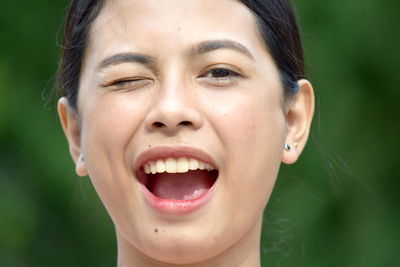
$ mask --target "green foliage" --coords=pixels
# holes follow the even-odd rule
[[[400,2],[392,0],[381,1],[375,0],[327,1],[294,1],[300,19],[307,59],[309,76],[317,92],[317,109],[309,144],[297,165],[283,167],[267,211],[262,241],[263,266],[400,266],[400,232],[398,156],[399,113],[397,109],[400,93],[397,80],[400,58],[398,46],[400,42],[398,13]],[[63,134],[57,118],[54,101],[45,105],[41,93],[47,94],[52,90],[58,57],[57,36],[60,32],[66,1],[39,0],[35,1],[9,1],[2,3],[0,24],[0,266],[115,266],[116,248],[113,226],[89,181],[75,176]]]

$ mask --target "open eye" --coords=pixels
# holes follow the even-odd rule
[[[240,76],[238,73],[228,69],[222,68],[214,68],[205,73],[203,76],[204,77],[214,78],[219,79],[223,78],[236,77]]]
[[[227,86],[232,85],[236,82],[242,77],[238,72],[231,70],[227,68],[219,67],[215,67],[213,68],[208,70],[202,74],[199,78],[208,85],[213,86]]]

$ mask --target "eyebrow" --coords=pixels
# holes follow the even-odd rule
[[[220,49],[229,49],[237,51],[245,55],[251,59],[255,59],[254,58],[250,51],[243,45],[238,42],[230,40],[213,40],[211,41],[205,41],[198,44],[192,47],[190,51],[190,56],[195,57],[201,55]],[[127,53],[119,53],[108,57],[102,60],[98,65],[98,69],[104,69],[113,65],[125,63],[137,63],[142,64],[150,68],[155,68],[155,60],[149,56],[138,53],[125,52]]]
[[[98,66],[98,69],[102,69],[115,65],[123,63],[137,63],[145,65],[151,68],[153,68],[155,64],[155,61],[150,57],[146,55],[136,53],[132,53],[128,52],[126,53],[119,53],[106,58],[101,61]]]
[[[251,53],[245,46],[238,42],[230,40],[213,40],[211,41],[205,41],[198,44],[194,46],[190,52],[191,56],[196,56],[200,55],[220,49],[229,49],[234,50],[243,54],[252,59],[254,59],[253,55]]]

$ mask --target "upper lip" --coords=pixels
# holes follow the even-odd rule
[[[137,158],[136,158],[134,166],[134,170],[137,171],[149,161],[155,161],[159,159],[184,157],[189,158],[193,158],[209,164],[213,166],[214,168],[218,169],[214,159],[207,153],[201,149],[189,146],[180,145],[168,146],[162,145],[164,146],[153,146],[149,148],[138,154]]]

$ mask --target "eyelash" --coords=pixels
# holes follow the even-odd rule
[[[230,76],[236,77],[240,76],[237,72],[224,68],[216,68],[209,70],[206,74],[210,73],[215,72],[214,74],[218,74],[219,71],[219,74],[224,73],[222,74],[226,74]],[[212,77],[214,78],[218,78],[218,79],[227,77],[225,76],[223,77]]]
[[[231,85],[236,82],[240,78],[242,78],[242,75],[235,71],[222,67],[216,67],[206,71],[204,74],[200,75],[200,77],[199,78],[203,80],[207,83],[212,86],[226,86]]]
[[[118,80],[111,83],[110,82],[110,86],[114,86],[118,88],[119,89],[123,89],[128,88],[137,89],[134,87],[138,87],[138,84],[136,84],[140,82],[145,83],[150,82],[150,80],[146,78],[130,78],[132,79],[127,78],[127,79]],[[144,86],[144,84],[143,83],[140,87]]]

